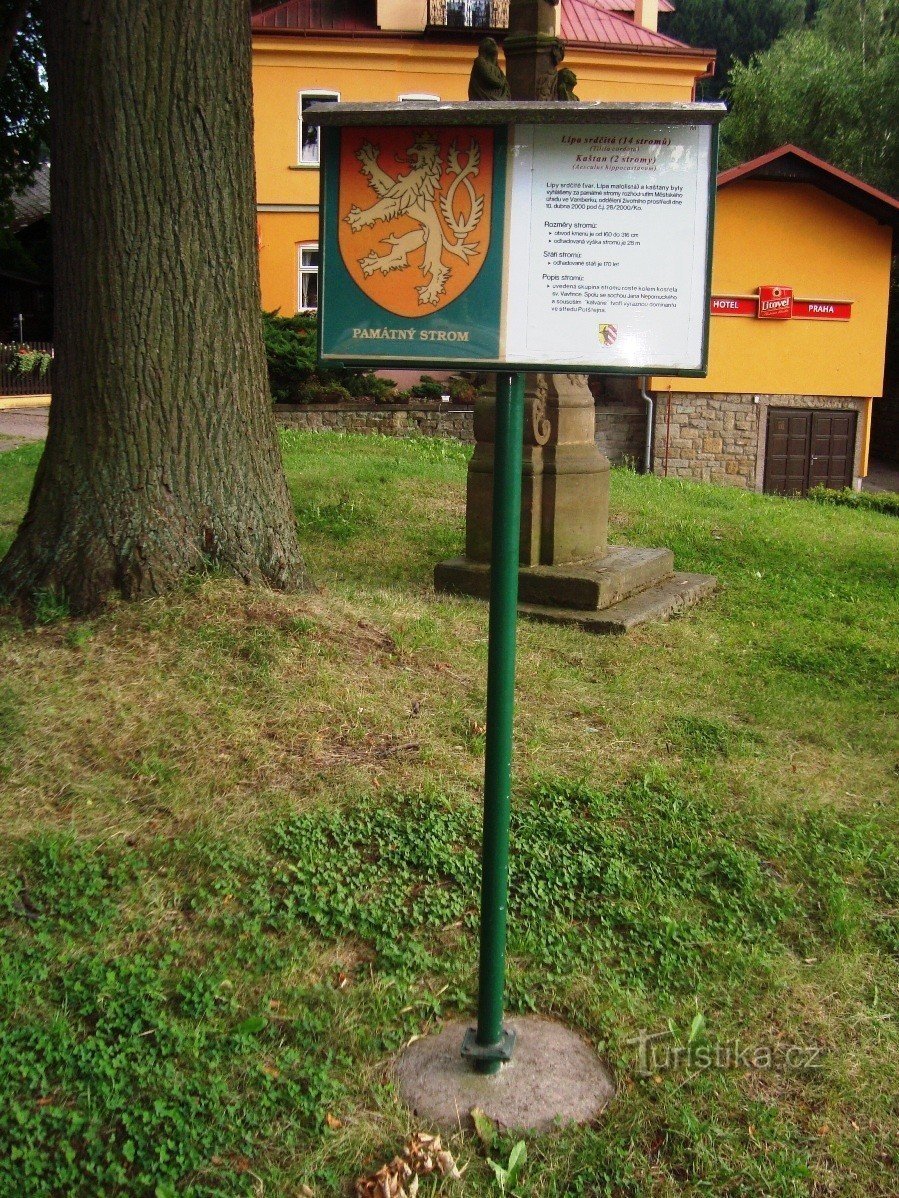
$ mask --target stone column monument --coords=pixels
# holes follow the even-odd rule
[[[701,598],[715,587],[709,576],[673,574],[673,555],[669,550],[608,547],[609,461],[595,443],[595,403],[585,375],[527,373],[526,388],[519,592],[521,612],[549,620],[578,624],[593,631],[618,632],[649,619],[660,618]],[[561,66],[565,46],[558,36],[558,5],[542,0],[510,0],[509,34],[504,42],[508,87],[497,62],[496,45],[491,39],[481,43],[468,95],[473,99],[512,100],[574,100],[575,75]],[[435,571],[436,590],[488,597],[493,475],[494,399],[479,399],[474,412],[475,451],[467,473],[466,556],[437,564]]]

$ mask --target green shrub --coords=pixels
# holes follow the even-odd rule
[[[440,402],[442,395],[446,394],[447,390],[444,384],[427,375],[423,375],[418,384],[413,385],[410,389],[410,396],[415,399],[436,402]]]
[[[408,390],[397,391],[395,380],[382,377],[367,369],[321,368],[317,362],[317,316],[311,313],[284,317],[275,311],[261,313],[271,395],[274,403],[336,403],[354,401],[381,403],[438,402],[448,393],[454,403],[472,404],[479,393],[476,383],[468,378],[456,376],[443,383],[426,374]]]
[[[816,502],[878,512],[883,514],[899,516],[899,493],[887,492],[854,491],[850,488],[834,489],[817,486],[809,489],[808,498]]]
[[[478,396],[479,391],[473,382],[466,378],[459,376],[455,376],[449,380],[449,393],[452,402],[458,404],[473,404]]]
[[[349,402],[353,399],[347,388],[338,384],[319,381],[318,376],[314,376],[300,385],[296,394],[296,402],[305,403],[334,403]]]
[[[19,346],[12,358],[12,362],[16,370],[23,375],[37,373],[41,378],[45,377],[52,361],[53,353],[25,346]]]
[[[384,403],[394,390],[395,384],[392,380],[380,378],[371,371],[342,368],[322,369],[317,364],[317,318],[315,314],[298,314],[286,318],[274,311],[262,313],[263,331],[271,396],[274,403],[317,402],[345,402],[352,399],[370,399]]]
[[[372,374],[367,374],[362,376],[366,381],[366,397],[377,403],[397,403],[396,381],[391,379]]]
[[[295,397],[299,386],[311,378],[316,370],[316,317],[298,314],[291,318],[281,317],[275,312],[263,312],[263,333],[271,394],[274,402],[291,402]]]

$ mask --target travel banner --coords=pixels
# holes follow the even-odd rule
[[[322,360],[495,362],[500,356],[506,148],[506,128],[415,126],[324,128],[324,236],[320,307]]]

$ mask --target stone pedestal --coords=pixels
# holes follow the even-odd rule
[[[609,462],[595,444],[595,406],[584,375],[529,374],[526,381],[519,581],[519,612],[541,620],[573,624],[595,633],[622,633],[643,622],[662,619],[698,601],[714,589],[715,581],[711,576],[675,573],[670,550],[608,546],[608,537]],[[465,556],[437,564],[434,576],[436,590],[488,599],[490,579],[495,401],[491,398],[479,399],[474,416],[475,450],[468,469]]]
[[[583,376],[534,374],[527,376],[522,495],[520,559],[522,566],[551,565],[604,557],[607,547],[609,462],[594,443],[594,401]],[[490,562],[491,544],[495,400],[488,398],[479,400],[474,413],[475,451],[468,470],[466,516],[466,556],[471,562]]]

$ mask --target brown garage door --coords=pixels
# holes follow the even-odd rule
[[[818,485],[836,488],[852,485],[856,422],[856,412],[771,408],[768,414],[764,484],[764,492],[780,494],[805,494],[810,487]]]

